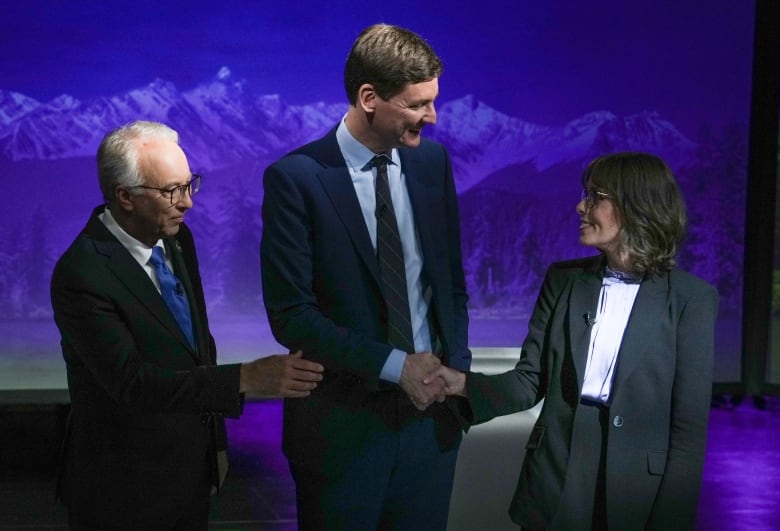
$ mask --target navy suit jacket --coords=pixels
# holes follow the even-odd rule
[[[360,445],[361,438],[367,437],[376,421],[388,422],[376,391],[387,386],[378,377],[392,347],[387,342],[387,311],[381,285],[377,260],[346,163],[340,151],[334,128],[328,135],[285,156],[267,169],[264,176],[263,231],[261,250],[264,298],[272,330],[277,341],[291,350],[303,349],[304,356],[324,364],[327,376],[308,399],[286,399],[283,448],[290,459],[321,469],[341,466]],[[441,346],[444,364],[467,371],[472,357],[467,345],[467,296],[461,256],[459,213],[449,157],[441,145],[424,140],[417,149],[399,149],[423,259],[423,274],[430,288],[430,322]],[[440,420],[442,445],[453,445],[461,427],[455,405]]]
[[[609,426],[606,460],[606,501],[608,522],[614,529],[692,529],[701,482],[712,384],[714,329],[719,299],[714,287],[692,275],[676,269],[642,281],[623,337],[610,397]],[[498,375],[468,374],[467,390],[477,423],[530,407],[544,397],[542,410],[529,438],[519,483],[509,513],[516,523],[532,529],[554,529],[555,514],[567,508],[559,505],[568,470],[579,465],[569,460],[569,450],[585,371],[590,334],[586,314],[595,315],[604,263],[602,256],[554,264],[549,268],[533,312],[519,362],[514,370]]]
[[[189,503],[208,468],[213,484],[218,483],[217,455],[227,447],[223,416],[239,416],[242,405],[238,390],[240,365],[216,366],[216,349],[209,328],[192,235],[184,224],[176,237],[165,240],[166,249],[189,300],[197,348],[191,346],[146,272],[97,217],[104,207],[95,209],[85,228],[56,264],[52,277],[51,294],[55,320],[61,334],[61,346],[66,365],[71,408],[63,449],[58,494],[70,511],[87,521],[114,526],[163,525]]]

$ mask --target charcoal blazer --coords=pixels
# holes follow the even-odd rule
[[[712,383],[714,328],[719,298],[714,287],[692,275],[676,269],[642,281],[622,341],[611,394],[606,462],[606,496],[607,516],[611,529],[692,529],[701,481]],[[549,268],[529,323],[529,328],[516,369],[500,375],[468,374],[467,389],[476,422],[528,408],[544,398],[544,404],[527,443],[525,459],[509,513],[514,522],[531,529],[555,529],[555,512],[567,510],[559,505],[568,470],[579,465],[568,459],[575,418],[578,414],[590,334],[587,314],[595,316],[604,261],[598,257],[554,264]]]
[[[326,377],[307,399],[285,399],[283,446],[288,459],[322,470],[337,470],[345,464],[376,426],[390,423],[383,391],[392,385],[379,381],[379,374],[392,348],[387,342],[387,311],[376,257],[353,184],[333,129],[323,138],[294,151],[269,167],[264,174],[263,229],[261,251],[264,298],[274,338],[291,350],[303,349],[304,356],[324,364]],[[442,145],[424,139],[417,149],[398,149],[412,208],[430,300],[429,321],[439,343],[444,364],[466,371],[472,357],[467,345],[467,296],[461,258],[459,215],[450,159]],[[452,446],[459,438],[461,423],[454,400],[437,419],[441,445]]]
[[[239,416],[242,404],[238,389],[240,365],[216,366],[216,347],[209,329],[199,271],[191,232],[184,224],[175,238],[165,239],[165,248],[190,303],[196,348],[190,345],[146,272],[98,218],[104,207],[96,208],[84,229],[56,264],[52,277],[51,295],[55,321],[60,331],[63,356],[66,364],[71,406],[62,455],[57,493],[69,510],[83,520],[117,526],[162,525],[185,504],[190,503],[206,472],[214,485],[219,481],[218,455],[225,450],[226,440],[223,416]]]

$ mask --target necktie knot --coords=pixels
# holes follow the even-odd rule
[[[377,168],[386,167],[390,160],[386,154],[377,154],[371,159],[370,165]]]
[[[151,262],[155,268],[165,264],[165,261],[163,249],[159,246],[155,246],[152,250],[152,254],[150,258]]]

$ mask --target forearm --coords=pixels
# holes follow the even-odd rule
[[[511,414],[531,408],[538,402],[538,377],[533,374],[527,374],[513,370],[502,374],[488,375],[477,373],[469,373],[466,378],[465,391],[471,406],[474,416],[474,424],[482,423],[497,417]]]

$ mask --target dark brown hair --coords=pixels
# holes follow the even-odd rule
[[[673,268],[686,227],[686,208],[677,182],[672,172],[663,160],[651,154],[634,152],[622,152],[599,157],[589,163],[582,175],[582,187],[589,187],[606,194],[617,208],[621,229],[621,246],[631,255],[633,270],[638,273],[652,275]]]
[[[346,93],[350,104],[356,105],[359,87],[364,84],[371,84],[379,97],[386,100],[399,93],[409,84],[419,83],[431,80],[440,76],[443,68],[441,61],[431,47],[418,35],[404,28],[383,24],[377,24],[367,28],[359,35],[350,52],[346,62],[344,76]]]

